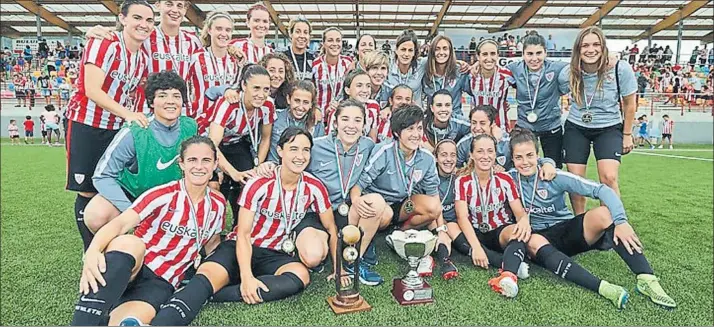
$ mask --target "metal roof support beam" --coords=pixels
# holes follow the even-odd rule
[[[84,35],[81,31],[75,27],[69,24],[65,21],[54,14],[50,12],[34,1],[24,0],[15,0],[15,2],[33,14],[38,15],[43,19],[49,22],[54,25],[77,34],[78,35]]]
[[[584,28],[595,25],[596,22],[601,22],[603,18],[609,14],[616,6],[620,4],[621,0],[609,0],[604,4],[595,12],[584,22],[580,26],[580,28]]]
[[[692,0],[684,6],[666,18],[657,23],[656,25],[632,39],[632,42],[636,42],[644,38],[648,37],[671,27],[679,21],[686,18],[711,1],[709,0]]]
[[[187,7],[186,17],[189,21],[199,29],[203,27],[205,17],[205,13],[193,3],[192,3]]]
[[[714,32],[711,32],[706,35],[702,37],[701,41],[701,45],[702,44],[714,43]]]
[[[452,2],[452,0],[445,0],[443,5],[436,18],[427,37],[428,38],[429,38],[437,34],[439,25],[440,25],[445,15],[448,11],[451,6]]]
[[[546,4],[547,0],[530,0],[522,6],[509,20],[505,22],[501,28],[493,30],[489,30],[489,34],[490,33],[501,31],[505,31],[519,28],[523,27],[539,10],[542,7]]]
[[[119,14],[119,7],[117,3],[113,0],[101,0],[102,4],[114,15],[118,16]]]
[[[286,27],[282,22],[279,16],[279,14],[274,8],[270,0],[264,0],[263,2],[267,9],[273,22],[278,28],[278,29],[284,36],[288,38],[290,37],[289,35]]]

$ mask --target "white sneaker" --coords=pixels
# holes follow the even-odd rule
[[[672,150],[673,148],[672,144],[671,146],[670,144],[669,149]]]
[[[433,269],[435,265],[435,262],[432,256],[428,255],[420,260],[418,265],[417,268],[417,273],[418,273],[420,277],[431,277],[433,274]]]
[[[517,275],[518,279],[525,279],[529,278],[529,265],[525,262],[521,262],[521,263],[517,272]]]
[[[658,148],[659,149],[663,149],[663,145],[659,145]]]

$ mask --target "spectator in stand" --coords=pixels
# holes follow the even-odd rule
[[[714,65],[714,46],[713,48],[709,50],[708,55],[708,64],[710,65]]]
[[[664,58],[663,62],[672,62],[673,52],[669,45],[667,45],[664,50]]]
[[[636,57],[638,53],[639,55],[639,49],[637,45],[638,44],[634,44],[632,49],[630,49],[629,56],[629,63],[632,65],[634,65],[636,61]]]
[[[47,44],[46,39],[42,38],[40,38],[38,44],[38,50],[39,56],[41,60],[39,63],[40,67],[44,67],[45,61],[49,54],[50,50]]]
[[[712,100],[714,99],[712,93],[712,88],[708,85],[704,85],[702,88],[702,92],[700,96],[700,102],[702,111],[704,111],[707,106],[712,106]]]
[[[706,65],[707,58],[708,52],[707,48],[707,44],[704,44],[704,45],[703,49],[700,49],[699,54],[699,64],[702,65]]]
[[[470,64],[473,64],[476,60],[476,49],[477,45],[476,38],[474,37],[472,37],[470,42],[469,44],[469,48]]]
[[[699,56],[699,46],[695,46],[691,54],[689,62],[690,66],[691,66],[695,65],[697,61],[697,57]]]
[[[385,42],[382,46],[382,50],[385,54],[389,55],[391,51],[391,44],[390,46],[389,41],[385,40]]]
[[[23,107],[27,106],[27,102],[25,90],[25,85],[27,82],[23,74],[18,72],[19,73],[14,73],[13,85],[15,90],[15,95],[17,99],[17,105],[14,107]]]
[[[34,144],[34,126],[35,124],[31,116],[30,117],[29,115],[24,118],[27,119],[23,122],[24,132],[24,136],[25,134],[24,140],[25,144],[29,144],[28,142],[28,138],[31,143]]]
[[[23,57],[26,63],[31,63],[33,58],[32,50],[31,49],[29,45],[26,45],[26,46],[23,52]]]
[[[549,34],[548,39],[546,42],[547,47],[547,51],[551,52],[549,51],[555,52],[557,49],[557,47],[555,43],[552,39],[552,34]]]
[[[639,102],[639,98],[644,98],[644,93],[645,95],[646,88],[649,82],[649,80],[646,73],[644,72],[637,72],[636,74],[638,75],[637,79],[638,89],[638,97],[636,101],[638,104]]]
[[[517,37],[516,46],[517,54],[518,56],[522,55],[522,53],[524,46],[520,36]]]
[[[644,63],[646,63],[650,51],[650,47],[648,45],[644,47],[641,52],[639,62]]]
[[[45,100],[45,104],[47,105],[51,104],[51,100],[52,90],[50,82],[50,77],[46,74],[48,73],[44,73],[39,79],[38,77],[38,84],[40,89],[41,95]]]

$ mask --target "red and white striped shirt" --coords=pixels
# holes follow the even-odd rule
[[[215,102],[215,109],[210,121],[225,127],[223,144],[234,144],[243,137],[252,132],[257,134],[259,139],[261,134],[260,130],[256,131],[254,129],[260,129],[260,125],[272,125],[276,118],[275,107],[272,98],[268,98],[262,106],[253,112],[253,117],[249,116],[247,122],[244,109],[240,102],[233,104],[230,103],[223,98],[221,98]]]
[[[366,117],[363,132],[365,136],[368,136],[372,129],[378,130],[380,122],[380,106],[376,101],[372,100],[368,100],[365,104],[366,110]],[[335,112],[334,110],[327,113],[328,117],[327,121],[329,122],[326,128],[326,133],[329,135],[332,131],[334,127],[336,120]]]
[[[181,30],[177,36],[169,36],[160,31],[160,27],[156,27],[142,45],[142,50],[145,51],[149,59],[148,70],[149,75],[156,72],[160,72],[166,70],[176,70],[179,75],[187,82],[191,56],[194,52],[202,47],[199,39],[194,33]],[[151,113],[151,110],[145,100],[144,88],[140,87],[137,92],[137,108],[146,114]],[[182,114],[187,115],[186,108],[184,107]],[[187,98],[183,100],[190,102]]]
[[[255,213],[251,234],[251,241],[253,245],[278,251],[287,235],[285,213],[282,202],[294,209],[289,218],[293,229],[300,223],[310,209],[315,212],[325,212],[331,209],[328,191],[322,182],[309,173],[303,172],[301,180],[295,190],[286,192],[276,183],[276,174],[268,178],[262,177],[253,178],[247,182],[238,201],[238,205]],[[226,236],[226,240],[235,240],[237,236],[237,227]],[[280,191],[282,193],[285,198],[281,199]],[[295,205],[296,192],[298,201]]]
[[[492,230],[506,224],[513,223],[508,203],[519,199],[518,190],[512,178],[507,173],[495,173],[487,188],[491,195],[485,195],[488,199],[487,210],[487,216],[485,220],[482,211],[482,199],[477,187],[478,182],[475,183],[472,174],[458,177],[455,183],[455,201],[466,201],[468,206],[469,216],[473,226],[477,229],[481,223],[487,222]]]
[[[326,61],[326,57],[323,55],[313,61],[312,68],[313,79],[315,83],[317,91],[317,105],[320,110],[325,113],[333,99],[340,99],[343,88],[345,76],[352,61],[350,57],[339,55],[336,66],[328,65]],[[324,118],[328,119],[327,114]]]
[[[146,246],[146,253],[143,263],[157,275],[177,288],[184,274],[199,254],[199,248],[205,245],[213,235],[221,233],[225,222],[226,199],[218,192],[207,188],[207,195],[192,210],[192,204],[183,180],[173,181],[153,188],[140,195],[130,208],[139,214],[141,221],[134,231],[134,235],[142,239]],[[200,238],[200,246],[196,243]],[[195,217],[191,216],[195,211]]]
[[[231,41],[230,44],[232,46],[236,46],[243,51],[246,57],[246,63],[258,63],[262,58],[264,56],[269,53],[273,53],[273,49],[266,44],[262,47],[256,45],[248,38],[240,38]]]
[[[480,74],[475,76],[470,74],[469,88],[473,97],[473,106],[482,105],[491,105],[496,108],[496,117],[495,124],[505,131],[510,131],[507,117],[507,113],[509,109],[509,105],[507,101],[508,93],[510,85],[508,81],[514,79],[511,71],[502,67],[498,67],[495,73],[489,78],[485,78]]]
[[[197,119],[204,115],[204,120],[211,116],[208,114],[213,103],[205,97],[205,92],[210,87],[233,83],[238,73],[239,67],[237,61],[227,54],[221,58],[216,58],[210,50],[210,48],[204,48],[196,51],[191,57],[191,61],[187,79],[190,84],[190,90],[192,102],[190,110],[186,115]]]
[[[668,121],[663,121],[662,132],[662,134],[669,134],[671,135],[672,133],[674,122],[673,120],[666,120]]]
[[[85,71],[85,65],[90,64],[97,66],[104,71],[106,75],[101,85],[101,89],[111,98],[122,106],[127,107],[131,106],[130,110],[135,109],[129,101],[130,93],[135,92],[142,77],[146,76],[148,59],[143,51],[131,53],[121,45],[117,35],[116,40],[96,39],[89,39],[81,61],[79,75],[77,81],[77,89],[68,103],[67,119],[100,129],[117,130],[122,127],[123,119],[114,115],[88,98],[86,94],[84,77]],[[122,55],[121,51],[125,51],[126,56]]]

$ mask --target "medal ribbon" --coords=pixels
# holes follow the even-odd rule
[[[530,81],[530,72],[525,62],[524,61],[524,65],[526,70],[526,79],[525,77],[527,87],[528,95],[531,106],[531,111],[534,111],[540,86],[541,79],[543,75],[544,67],[541,67],[541,68],[537,82],[536,87],[535,85],[534,95],[535,96],[531,97],[530,86],[529,79]]]
[[[299,79],[305,79],[305,75],[304,77],[303,74],[306,74],[307,62],[307,53],[304,54],[303,67],[302,72],[299,68],[295,54],[294,55],[293,51],[291,47],[290,51],[295,69],[296,71],[299,75]]]
[[[527,206],[524,192],[521,182],[521,174],[518,174],[518,180],[519,186],[521,193],[521,200],[525,209],[527,207],[526,212],[525,213],[530,214],[532,207],[533,207],[536,193],[538,181],[538,176],[539,170],[540,169],[536,168],[535,181],[533,186],[533,190],[530,202],[529,206],[528,204]]]
[[[491,194],[490,190],[493,179],[492,175],[489,175],[489,179],[486,187],[485,192],[481,190],[479,180],[476,174],[472,173],[472,178],[474,185],[476,191],[477,197],[474,197],[474,201],[473,206],[476,207],[476,199],[478,198],[481,210],[481,220],[479,224],[484,223],[488,224],[489,217],[488,213],[488,205],[491,199]]]
[[[248,129],[248,134],[252,143],[251,146],[257,158],[258,152],[258,141],[257,143],[258,135],[258,127],[257,112],[261,108],[254,108],[253,114],[251,119],[255,128],[252,128],[250,122],[247,115],[247,111],[244,105],[244,93],[241,93],[240,100],[240,109],[243,113],[244,118]]]
[[[442,207],[444,204],[444,202],[451,190],[453,183],[453,179],[454,175],[452,174],[451,173],[449,180],[449,185],[446,191],[442,197],[441,202]]]
[[[178,62],[174,59],[174,55],[171,54],[172,50],[168,41],[167,40],[168,36],[164,34],[160,26],[156,30],[159,38],[160,36],[163,43],[166,48],[167,53],[172,63],[172,67],[180,76],[182,71],[179,67],[183,68],[183,65],[179,66]],[[184,53],[182,43],[183,43],[183,39],[181,30],[179,29],[176,47],[177,51],[177,55],[180,55]]]
[[[127,97],[133,83],[135,75],[138,70],[139,59],[139,55],[135,54],[131,63],[129,61],[129,51],[126,45],[122,32],[118,32],[118,36],[120,43],[120,57],[124,65],[124,69],[127,74],[126,76],[127,80],[123,85],[122,88],[124,91],[124,96]]]
[[[282,216],[285,226],[285,235],[289,238],[292,231],[294,221],[293,217],[293,213],[298,210],[298,200],[301,195],[302,182],[302,174],[299,175],[297,186],[295,190],[295,194],[291,200],[289,208],[286,204],[285,200],[285,196],[283,192],[283,188],[280,173],[282,168],[280,165],[276,170],[276,181],[278,189],[281,206],[283,214]]]
[[[203,240],[202,235],[202,229],[204,232],[206,228],[206,224],[208,220],[208,216],[206,215],[201,226],[201,229],[199,229],[197,213],[195,209],[191,199],[188,193],[184,180],[182,178],[181,182],[181,186],[184,191],[189,202],[189,215],[196,228],[196,241],[195,245],[196,249],[196,254],[199,255]],[[210,205],[211,201],[210,196],[210,189],[206,187],[206,192],[204,200],[204,215],[210,210]]]
[[[414,177],[410,172],[409,180],[407,183],[406,178],[406,173],[405,175],[406,167],[406,162],[403,163],[400,159],[398,145],[394,145],[394,150],[395,160],[397,164],[397,168],[399,171],[399,176],[403,183],[408,189],[407,193],[407,198],[410,197],[413,189],[413,185]],[[416,156],[416,153],[413,155]]]
[[[340,163],[338,148],[337,143],[340,140],[335,140],[335,153],[336,161],[338,168],[338,175],[340,182],[340,191],[344,202],[346,203],[347,196],[349,184],[352,175],[356,166],[357,161],[357,157],[359,154],[359,142],[357,143],[355,152],[355,156],[352,162],[352,164],[348,174],[346,182],[343,180],[342,166]],[[347,156],[348,150],[345,153],[345,160],[347,160]]]

